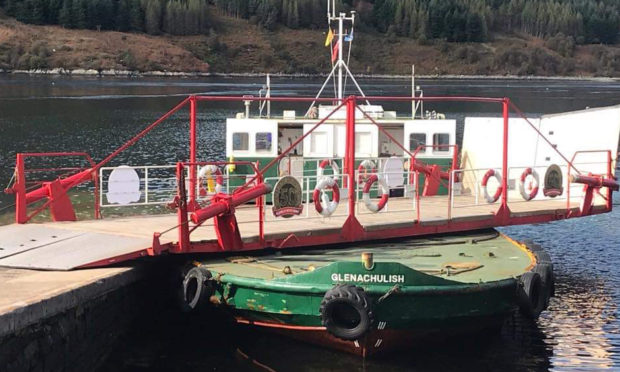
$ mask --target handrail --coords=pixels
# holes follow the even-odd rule
[[[48,192],[46,186],[53,181],[42,181],[37,183],[38,188],[31,191],[26,188],[26,173],[33,173],[35,170],[26,171],[25,162],[27,157],[84,157],[92,168],[95,162],[87,152],[48,152],[36,153],[28,152],[26,153],[18,153],[16,157],[15,176],[13,185],[3,191],[8,194],[16,194],[16,213],[15,215],[16,223],[21,224],[28,222],[35,216],[46,208],[52,203],[52,199],[49,200],[30,214],[28,215],[27,208],[28,204],[34,203],[46,197]],[[92,177],[95,183],[95,188],[94,195],[95,201],[94,205],[95,213],[95,218],[100,218],[100,211],[98,201],[98,176],[89,174],[88,180]],[[75,175],[68,177],[59,176],[58,180],[67,184],[73,187],[85,181],[87,178],[78,180]],[[48,169],[35,169],[38,171],[50,171],[65,170],[62,168],[52,168]],[[55,196],[65,195],[68,188],[60,190],[60,194]],[[77,173],[78,175],[90,171],[87,169]]]

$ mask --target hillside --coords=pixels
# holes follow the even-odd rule
[[[6,71],[61,68],[67,70],[75,69],[229,73],[326,73],[330,70],[329,49],[323,46],[325,35],[322,30],[295,29],[279,26],[272,31],[244,20],[217,14],[211,18],[212,27],[208,35],[180,36],[163,35],[155,36],[139,33],[67,29],[57,26],[27,25],[0,14],[0,68]],[[411,64],[415,64],[417,74],[425,75],[603,76],[620,77],[620,45],[602,45],[594,44],[576,45],[560,35],[545,40],[527,35],[514,34],[508,35],[490,34],[487,42],[477,43],[448,42],[442,39],[422,41],[373,31],[360,31],[356,33],[350,64],[354,73],[373,74],[409,74]]]

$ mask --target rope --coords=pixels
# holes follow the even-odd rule
[[[332,39],[329,46],[330,50],[330,60],[332,68],[333,71],[334,65],[333,59],[334,61],[333,54],[333,37]],[[332,77],[334,92],[334,97],[338,96],[337,95],[336,77],[334,73],[333,79]]]
[[[376,301],[379,303],[380,303],[386,299],[393,294],[396,293],[400,292],[400,286],[397,284],[396,284]]]
[[[16,171],[15,170],[11,177],[6,187],[7,190],[11,185],[12,185],[14,180],[15,180],[16,175]]]
[[[6,210],[10,208],[12,208],[17,204],[13,203],[12,204],[5,206],[1,208],[0,207],[0,212],[4,212],[2,211]]]
[[[238,348],[237,347],[236,351],[239,355],[252,363],[258,367],[259,367],[269,372],[275,372],[277,371],[264,364],[257,361],[246,354]]]
[[[289,274],[293,274],[293,273],[289,266],[285,266],[284,268],[280,268],[276,266],[266,263],[255,258],[249,257],[231,257],[226,260],[235,264],[240,264],[252,267],[263,268],[281,273],[286,271],[286,268],[288,267],[290,271]],[[252,265],[253,262],[257,263],[254,265]]]
[[[187,224],[189,223],[189,219],[187,222],[181,223],[174,226],[164,231],[159,233],[160,235],[160,236],[175,229],[176,229],[185,224]]]
[[[349,43],[348,53],[347,57],[347,61],[346,64],[349,65],[351,52],[352,46],[352,39]],[[345,74],[345,77],[343,89],[343,96],[345,96],[347,80],[348,80],[348,74]],[[351,35],[353,32],[353,25],[351,28]],[[344,41],[344,38],[343,39]]]

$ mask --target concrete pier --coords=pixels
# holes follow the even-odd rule
[[[149,293],[145,278],[148,272],[143,265],[134,266],[58,272],[0,268],[0,371],[56,371],[93,370],[100,366],[112,349],[116,340],[123,334],[131,323],[146,307],[144,299]]]

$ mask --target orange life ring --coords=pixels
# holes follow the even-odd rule
[[[485,174],[482,180],[481,184],[484,194],[485,199],[489,203],[495,203],[499,198],[502,194],[503,190],[502,184],[502,180],[498,172],[493,169],[489,169]],[[494,195],[490,196],[487,189],[487,185],[488,181],[491,177],[495,177],[498,181],[499,185]]]
[[[529,201],[535,198],[539,190],[539,176],[537,172],[531,168],[527,168],[521,175],[519,185],[519,190],[521,195],[525,201]],[[532,175],[533,181],[533,187],[529,193],[526,192],[525,187],[525,182],[528,176]]]
[[[323,176],[323,172],[325,168],[325,167],[329,165],[332,169],[333,173],[333,178],[336,183],[337,183],[339,179],[340,171],[338,165],[334,160],[330,159],[326,159],[322,160],[317,169],[317,180],[318,180]]]
[[[361,184],[368,181],[369,177],[374,173],[376,172],[375,165],[375,164],[372,160],[366,159],[359,164],[358,169],[358,184]]]
[[[316,211],[323,216],[327,217],[333,214],[337,208],[340,200],[339,189],[338,185],[334,178],[330,177],[322,177],[317,183],[314,189],[313,196],[313,200],[315,207]],[[328,197],[324,192],[321,196],[321,191],[331,189],[333,193],[332,201],[329,201]]]
[[[387,203],[389,198],[389,188],[386,181],[384,177],[372,174],[368,179],[365,184],[363,190],[362,198],[368,210],[369,210],[375,213],[383,209]],[[382,194],[380,199],[378,203],[373,203],[370,198],[370,190],[374,182],[378,182],[381,189]]]
[[[223,182],[223,176],[220,170],[216,165],[212,164],[208,164],[199,169],[198,176],[199,181],[204,180],[206,184],[204,187],[201,183],[199,192],[201,196],[206,196],[210,188],[208,183],[213,180],[213,176],[215,179],[215,185],[214,190],[216,194],[222,192]]]

